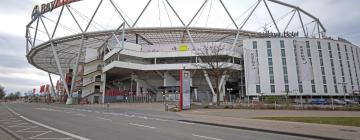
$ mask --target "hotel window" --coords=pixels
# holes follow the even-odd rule
[[[270,66],[274,65],[273,64],[272,58],[268,58],[268,65]]]
[[[287,65],[286,60],[286,58],[282,58],[282,65],[285,66]]]
[[[271,49],[267,49],[267,51],[268,57],[272,57],[272,53]]]
[[[334,85],[335,93],[339,93],[338,88],[335,84],[335,87]]]
[[[323,87],[324,89],[324,93],[328,93],[327,86],[328,85],[324,85]]]
[[[315,85],[310,86],[312,87],[312,93],[316,93],[316,89]]]
[[[299,87],[299,92],[302,93],[303,93],[303,86],[301,85],[297,86]]]
[[[253,49],[257,49],[257,42],[255,41],[253,41]]]
[[[328,83],[326,81],[326,76],[322,76],[323,81],[323,85],[324,84]]]
[[[274,76],[270,76],[270,83],[273,84],[274,84]]]
[[[290,83],[288,81],[288,76],[284,76],[284,83],[286,84]]]
[[[324,67],[321,67],[322,76],[323,75],[325,75],[325,71]]]
[[[306,41],[306,48],[310,49],[310,46],[309,41]]]
[[[318,49],[321,49],[321,44],[319,40],[317,43]]]
[[[271,85],[271,93],[275,93],[275,85]]]
[[[256,91],[257,93],[261,93],[261,90],[260,85],[256,85]]]
[[[282,40],[280,40],[280,44],[281,48],[285,48],[284,41]]]
[[[285,85],[285,91],[288,92],[289,92],[289,85]]]
[[[287,68],[285,67],[283,67],[283,71],[284,75],[287,75],[288,73]]]
[[[271,49],[271,42],[270,41],[266,41],[267,47],[269,49]]]
[[[269,75],[273,75],[274,74],[273,67],[269,67]]]
[[[285,57],[285,49],[281,49],[281,56],[284,57]]]

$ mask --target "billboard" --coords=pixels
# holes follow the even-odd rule
[[[190,79],[191,81],[190,75],[190,71],[180,70],[180,105],[182,109],[190,109]]]

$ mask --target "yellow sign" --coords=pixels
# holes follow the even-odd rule
[[[184,44],[183,44],[179,46],[179,51],[188,51],[188,45]]]

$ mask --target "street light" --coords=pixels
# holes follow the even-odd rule
[[[231,101],[231,91],[234,89],[230,88],[227,88],[227,90],[229,95],[230,103]]]
[[[291,90],[293,91],[293,94],[294,92],[296,96],[297,94],[298,93],[299,93],[300,99],[300,103],[302,108],[304,108],[303,103],[301,92],[298,92],[300,90],[296,89]]]
[[[345,89],[347,84],[346,82],[341,82],[343,83],[337,83],[341,85],[342,85],[344,96],[344,101],[346,98],[346,93]]]

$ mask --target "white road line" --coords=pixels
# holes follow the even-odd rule
[[[163,119],[155,118],[155,120],[160,121],[166,122],[170,120]]]
[[[154,129],[157,127],[155,127],[144,125],[132,123],[127,123],[130,125],[132,125],[142,127]]]
[[[211,137],[205,136],[194,134],[192,134],[192,136],[197,137],[208,139],[217,140],[224,140],[222,139]]]
[[[105,120],[109,121],[113,121],[110,119],[103,118],[101,117],[97,117],[97,119]]]
[[[194,125],[194,123],[185,122],[181,121],[177,121],[178,123],[185,124]]]
[[[93,111],[96,113],[101,113],[98,111]]]
[[[20,116],[21,118],[27,121],[32,123],[43,127],[54,131],[60,133],[65,134],[63,135],[67,135],[74,138],[81,140],[90,140],[90,139],[76,135],[62,130],[55,128],[46,125],[35,121],[27,118],[23,116]]]
[[[21,115],[17,113],[13,110],[9,108],[8,109],[9,111],[18,116]]]

